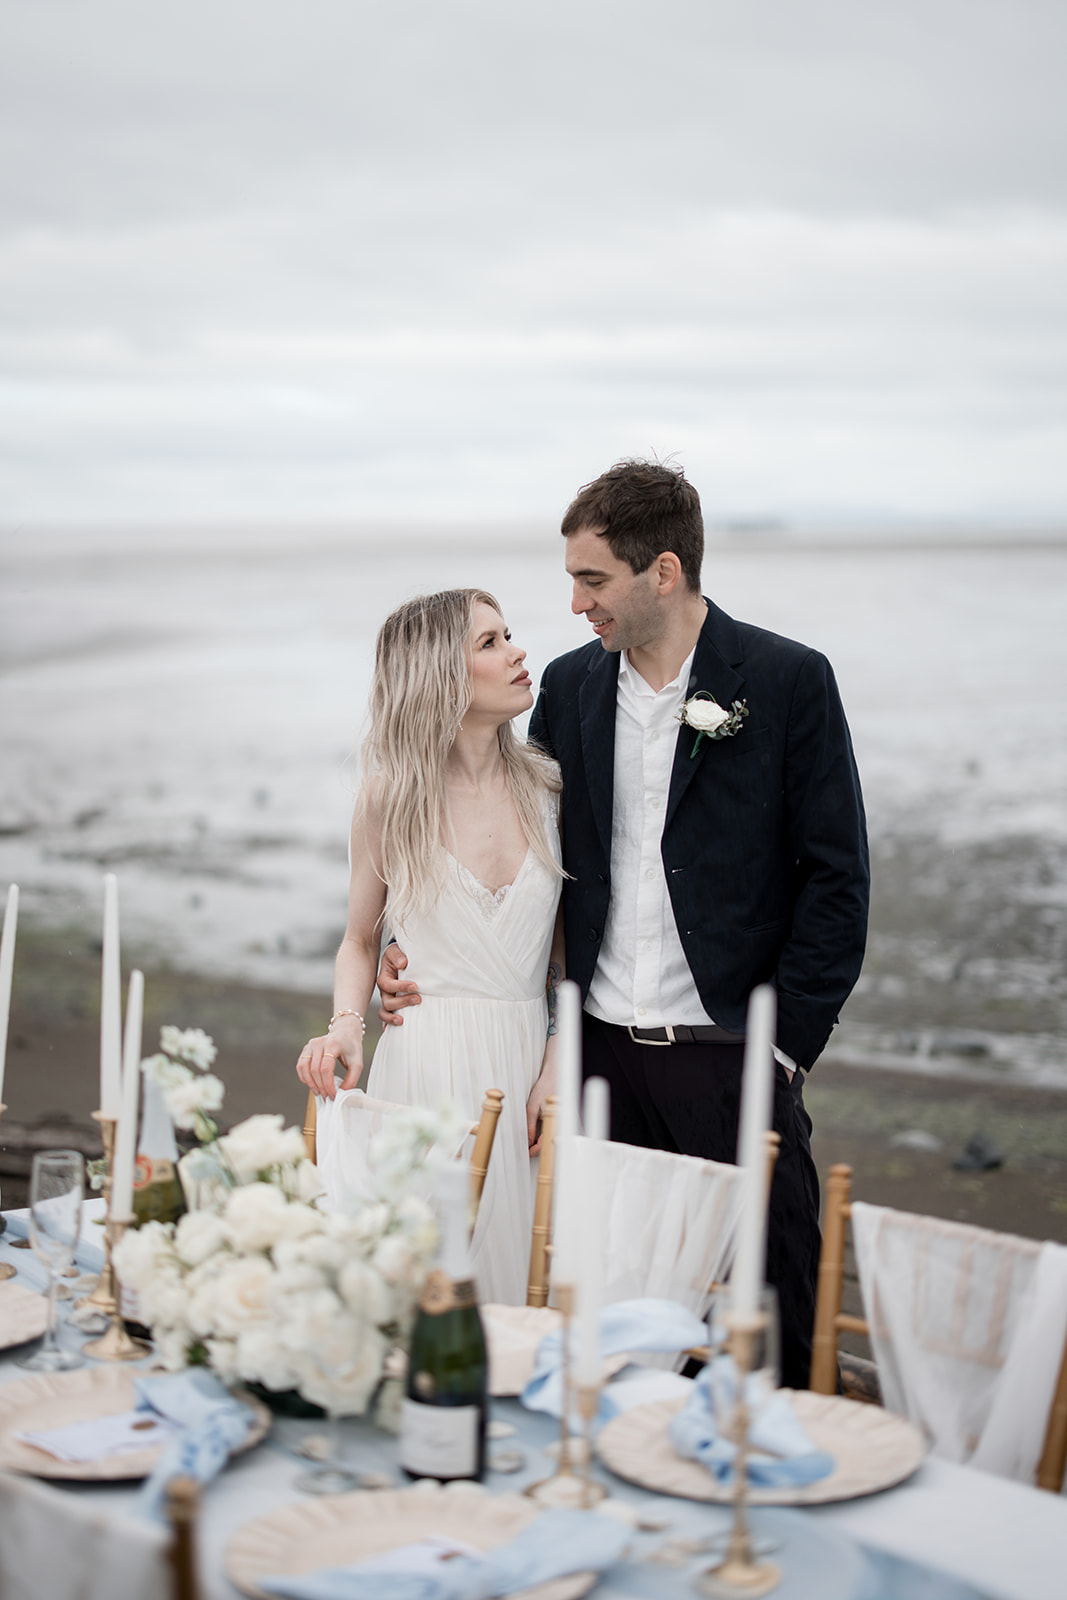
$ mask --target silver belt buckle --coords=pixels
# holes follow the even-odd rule
[[[632,1042],[648,1047],[669,1047],[677,1042],[674,1035],[673,1025],[664,1025],[664,1030],[667,1035],[666,1040],[655,1040],[636,1037],[637,1031],[633,1025],[628,1025],[628,1031]]]

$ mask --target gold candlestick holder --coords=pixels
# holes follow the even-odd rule
[[[125,1232],[134,1220],[133,1215],[117,1218],[109,1214],[106,1231],[106,1259],[104,1271],[112,1287],[113,1307],[110,1313],[110,1326],[101,1337],[84,1345],[82,1353],[96,1360],[140,1360],[151,1352],[151,1346],[144,1341],[133,1339],[124,1327],[121,1314],[119,1284],[114,1272],[113,1253]]]
[[[747,1377],[753,1369],[756,1345],[766,1332],[769,1317],[763,1312],[744,1318],[730,1312],[727,1321],[729,1332],[726,1348],[733,1359],[736,1371],[737,1397],[733,1420],[733,1431],[736,1450],[733,1501],[733,1525],[722,1563],[701,1573],[696,1586],[702,1594],[727,1600],[749,1599],[767,1594],[781,1582],[782,1570],[775,1563],[756,1559],[747,1513],[749,1437],[750,1417],[746,1394]]]
[[[0,1281],[5,1281],[17,1275],[17,1269],[9,1263],[0,1263]],[[6,1110],[6,1105],[0,1103],[0,1119]]]
[[[597,1409],[599,1391],[596,1387],[579,1391],[585,1445],[584,1460],[576,1462],[572,1452],[570,1420],[573,1391],[571,1368],[571,1331],[573,1323],[574,1289],[570,1284],[555,1289],[557,1307],[561,1314],[561,1397],[560,1434],[556,1471],[548,1478],[527,1486],[522,1492],[544,1507],[588,1509],[608,1492],[591,1477],[591,1428]],[[585,1414],[591,1396],[591,1410]]]
[[[86,1320],[100,1316],[111,1317],[117,1306],[117,1285],[110,1259],[110,1250],[107,1246],[105,1223],[105,1264],[98,1276],[96,1286],[81,1301],[72,1317],[77,1326],[77,1319]],[[117,1119],[106,1115],[100,1110],[91,1114],[100,1126],[104,1160],[106,1168],[102,1193],[109,1213],[110,1209],[111,1179]]]

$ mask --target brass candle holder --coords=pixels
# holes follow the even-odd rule
[[[768,1328],[768,1315],[762,1312],[744,1319],[731,1312],[727,1320],[729,1332],[726,1348],[733,1359],[736,1371],[737,1396],[732,1429],[736,1449],[733,1494],[733,1523],[725,1556],[720,1564],[703,1572],[697,1580],[697,1587],[703,1594],[725,1600],[762,1596],[774,1589],[781,1581],[782,1569],[774,1563],[756,1559],[747,1515],[749,1436],[750,1418],[746,1392],[747,1377],[753,1369],[756,1347]]]
[[[5,1281],[17,1275],[17,1269],[9,1263],[0,1263],[0,1281]],[[0,1103],[0,1119],[6,1109],[6,1105]]]
[[[583,1388],[578,1393],[585,1442],[584,1459],[576,1462],[572,1453],[570,1420],[573,1389],[571,1370],[571,1331],[573,1323],[574,1289],[570,1284],[555,1289],[557,1307],[561,1314],[561,1394],[560,1435],[556,1470],[550,1477],[527,1486],[522,1492],[544,1507],[588,1509],[608,1493],[591,1475],[592,1446],[591,1431],[598,1405],[599,1391],[597,1387]]]
[[[118,1288],[110,1258],[110,1250],[107,1245],[105,1223],[105,1264],[98,1276],[96,1284],[90,1293],[83,1297],[70,1319],[75,1325],[96,1323],[101,1318],[110,1318],[116,1309]],[[112,1167],[117,1119],[97,1110],[91,1116],[100,1126],[104,1160],[106,1168],[102,1193],[109,1212],[110,1203]]]
[[[104,1273],[112,1287],[112,1309],[110,1313],[110,1326],[101,1337],[83,1345],[83,1353],[95,1360],[140,1360],[151,1352],[151,1346],[144,1341],[133,1339],[125,1329],[121,1314],[119,1284],[114,1272],[113,1253],[127,1229],[135,1220],[132,1215],[117,1218],[109,1214],[106,1230],[106,1259]]]

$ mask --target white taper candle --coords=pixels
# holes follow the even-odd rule
[[[19,897],[18,884],[11,884],[7,893],[0,946],[0,1103],[3,1099],[3,1091],[16,933]]]
[[[122,1076],[121,1063],[121,994],[118,892],[117,877],[113,874],[106,874],[104,882],[105,886],[102,955],[100,1046],[100,1111],[106,1117],[117,1118],[120,1109]]]
[[[143,974],[135,969],[131,974],[127,1000],[123,1059],[122,1094],[116,1136],[111,1195],[111,1215],[119,1220],[132,1216],[133,1173],[138,1129],[143,993]]]
[[[578,984],[565,980],[559,986],[557,998],[557,1075],[554,1174],[555,1198],[551,1266],[552,1281],[557,1285],[574,1285],[577,1276],[578,1216],[576,1205],[573,1141],[578,1132],[581,1073],[581,998]]]
[[[739,1225],[737,1250],[731,1277],[731,1303],[734,1314],[746,1318],[756,1316],[764,1278],[766,1253],[767,1159],[765,1135],[771,1126],[773,1101],[773,1046],[776,1012],[776,994],[771,985],[761,985],[752,992],[748,1006],[738,1144],[738,1164],[744,1169],[743,1207]]]
[[[581,1181],[578,1198],[581,1218],[580,1241],[581,1260],[577,1286],[577,1313],[578,1333],[575,1380],[580,1387],[594,1387],[599,1384],[601,1365],[600,1340],[600,1317],[603,1295],[609,1197],[606,1192],[602,1155],[609,1128],[609,1085],[603,1078],[591,1078],[585,1085],[583,1104],[583,1123],[585,1138],[581,1142]]]

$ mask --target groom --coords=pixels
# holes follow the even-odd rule
[[[865,943],[869,872],[862,798],[848,730],[830,665],[817,651],[732,619],[700,594],[703,527],[699,496],[681,472],[660,464],[627,460],[582,489],[562,519],[574,612],[587,617],[598,639],[548,665],[529,733],[561,766],[567,973],[583,990],[583,1073],[608,1078],[612,1139],[732,1163],[736,1161],[746,1002],[753,986],[771,980],[778,991],[774,1126],[782,1138],[770,1199],[767,1271],[781,1302],[783,1383],[807,1386],[819,1245],[818,1188],[801,1088],[859,974]],[[554,1085],[537,1086],[529,1108],[533,1117]]]

